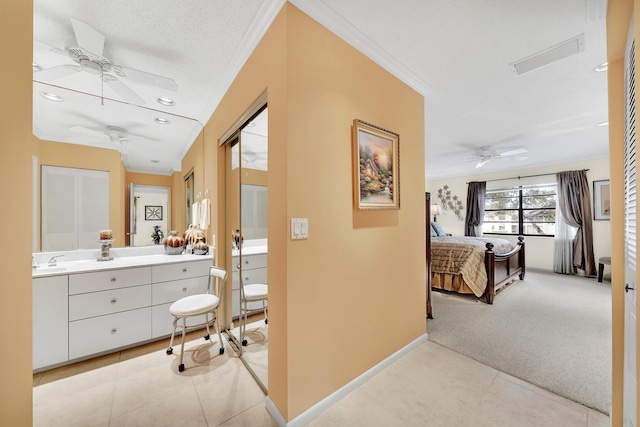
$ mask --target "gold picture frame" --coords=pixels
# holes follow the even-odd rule
[[[352,142],[353,156],[353,191],[355,208],[359,210],[384,209],[400,209],[399,184],[399,134],[390,131],[355,118],[353,124]]]

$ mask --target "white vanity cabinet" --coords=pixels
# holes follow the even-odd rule
[[[68,360],[68,275],[37,278],[32,279],[33,296],[32,301],[33,335],[33,369],[39,368],[64,362]]]
[[[70,274],[69,279],[69,359],[75,359],[151,339],[151,267],[141,267],[76,274]]]
[[[47,275],[35,274],[32,280],[33,292],[33,370],[38,371],[96,355],[154,340],[171,334],[173,318],[169,313],[170,304],[185,296],[206,292],[212,258],[208,256],[183,255],[178,258],[161,256],[155,257],[140,257],[139,261],[133,258],[124,260],[122,268],[108,262],[94,264],[90,266],[80,265],[76,268],[72,265],[62,274]]]
[[[242,255],[242,278],[244,284],[267,283],[267,253]],[[232,256],[233,265],[232,278],[232,317],[235,318],[239,317],[240,297],[240,275],[239,264],[240,258],[237,256]],[[248,303],[249,310],[262,308],[262,302]]]
[[[173,329],[173,317],[169,312],[169,307],[174,301],[187,296],[206,292],[210,268],[212,264],[211,259],[206,260],[164,265],[157,265],[152,267],[152,337],[155,338],[171,334]],[[189,319],[189,324],[204,323],[204,315],[201,319],[194,317]]]

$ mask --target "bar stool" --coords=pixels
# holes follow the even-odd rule
[[[211,265],[206,294],[198,294],[185,297],[175,301],[169,308],[169,312],[174,316],[173,325],[173,331],[170,342],[170,347],[165,351],[168,355],[173,353],[173,342],[177,327],[182,328],[181,351],[178,369],[181,373],[185,369],[183,361],[185,336],[186,329],[206,326],[207,333],[204,337],[205,341],[210,339],[209,324],[215,320],[216,331],[218,335],[220,344],[219,354],[224,354],[224,345],[218,319],[218,310],[227,274],[225,270]],[[192,325],[187,325],[186,318],[205,315],[205,322]],[[209,321],[210,314],[214,317]],[[178,325],[179,320],[182,320],[182,324]]]

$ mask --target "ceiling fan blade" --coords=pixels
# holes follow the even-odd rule
[[[486,163],[488,163],[489,160],[481,160],[475,167],[475,168],[479,168],[483,167]]]
[[[67,64],[54,67],[39,71],[34,72],[33,78],[37,81],[47,81],[54,80],[71,75],[80,71],[81,71],[81,67]]]
[[[118,67],[122,70],[122,75],[134,81],[143,83],[151,85],[168,90],[173,91],[177,91],[178,87],[176,83],[173,79],[166,77],[161,76],[146,72],[124,67]]]
[[[127,102],[131,104],[138,105],[142,105],[146,102],[141,98],[121,81],[115,77],[108,74],[103,74],[103,81],[117,93],[121,97]]]
[[[529,151],[526,149],[521,148],[519,149],[515,149],[498,153],[500,157],[505,157],[520,154],[526,153]]]
[[[107,135],[103,132],[96,131],[92,129],[81,126],[74,126],[70,128],[70,130],[90,136],[103,139],[109,139],[109,136]]]
[[[62,49],[59,48],[48,44],[35,39],[33,40],[34,44],[34,53],[38,51],[41,53],[53,52],[68,57],[68,53]],[[34,54],[34,58],[35,60],[35,56]]]
[[[105,36],[89,25],[72,17],[70,17],[75,34],[78,46],[86,50],[99,57],[102,58],[105,40]]]

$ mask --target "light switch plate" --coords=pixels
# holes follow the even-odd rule
[[[291,218],[291,240],[308,239],[308,218]]]

